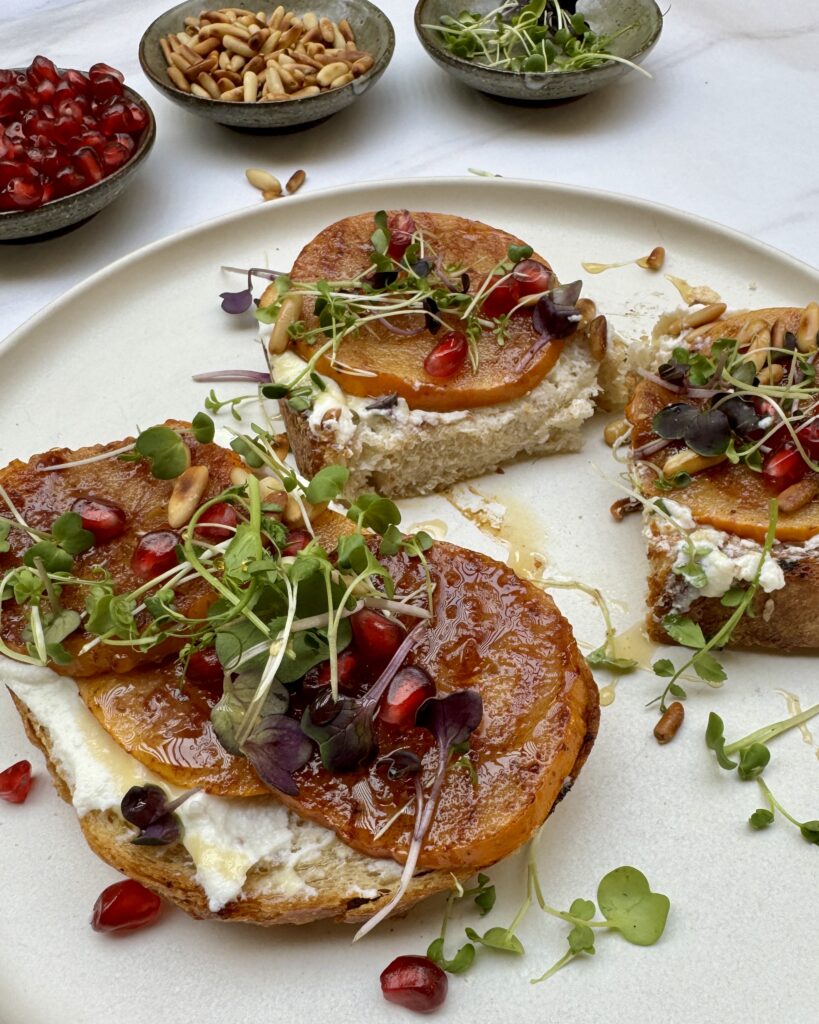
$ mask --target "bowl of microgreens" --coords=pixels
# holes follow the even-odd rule
[[[544,104],[580,97],[607,85],[634,70],[651,77],[638,65],[656,43],[662,28],[662,15],[654,0],[473,0],[465,7],[464,0],[419,0],[415,12],[415,29],[422,44],[435,62],[464,84],[498,98],[529,104]]]

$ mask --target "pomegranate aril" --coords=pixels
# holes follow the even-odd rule
[[[30,180],[35,180],[37,176],[36,171],[27,164],[20,161],[2,161],[0,164],[0,186],[6,186],[13,178],[22,178]]]
[[[90,147],[80,147],[72,156],[75,168],[84,178],[89,185],[97,182],[103,178],[103,171],[101,163],[95,151]]]
[[[350,619],[356,647],[369,662],[384,667],[396,652],[406,636],[404,629],[396,622],[375,611],[366,608],[358,611]]]
[[[114,102],[107,107],[99,116],[99,126],[103,132],[109,135],[117,133],[126,132],[130,131],[130,119],[126,111],[124,104],[120,102]]]
[[[122,72],[103,62],[98,62],[91,66],[88,73],[89,77],[92,81],[101,76],[113,76],[121,83],[125,81]]]
[[[778,492],[782,491],[803,479],[809,468],[798,451],[792,444],[787,444],[767,456],[763,462],[762,473],[765,482],[772,488]]]
[[[33,781],[31,771],[31,763],[27,760],[21,760],[0,773],[0,799],[10,803],[18,804],[24,802],[30,791]]]
[[[527,259],[516,264],[512,272],[513,279],[518,283],[521,296],[531,295],[546,291],[551,287],[553,280],[553,274],[549,268],[535,260]]]
[[[189,656],[185,672],[186,679],[197,684],[201,687],[218,695],[222,693],[224,681],[224,672],[214,647],[198,650]]]
[[[42,184],[42,197],[41,202],[44,204],[51,201],[55,196],[55,187],[52,181],[45,179]]]
[[[424,670],[417,666],[406,666],[398,671],[390,683],[382,699],[379,718],[383,722],[405,731],[414,725],[417,710],[425,701],[436,694],[436,687],[434,681]]]
[[[219,502],[209,508],[197,523],[194,532],[195,537],[218,543],[226,540],[233,536],[234,530],[228,527],[235,528],[238,523],[238,516],[233,506],[226,502]]]
[[[797,435],[808,456],[814,461],[819,461],[819,417],[800,427],[797,431]]]
[[[404,210],[392,215],[388,220],[388,227],[391,236],[387,252],[388,256],[394,260],[400,260],[411,243],[413,235],[416,230],[416,226],[413,218],[409,211]]]
[[[70,510],[81,517],[83,529],[90,531],[93,535],[97,544],[106,542],[119,536],[126,530],[127,520],[125,512],[117,505],[107,500],[96,498],[79,498],[72,505]]]
[[[36,91],[39,103],[44,104],[50,104],[54,99],[56,91],[56,85],[47,79],[40,82],[36,87]]]
[[[85,74],[75,69],[67,69],[63,76],[63,82],[71,87],[72,91],[75,96],[83,96],[88,93],[90,86],[90,80]]]
[[[151,579],[171,569],[178,564],[178,558],[176,550],[179,540],[177,533],[171,530],[162,530],[147,533],[140,538],[132,556],[131,565],[135,574],[145,580]]]
[[[447,975],[440,967],[427,957],[414,955],[408,955],[395,958],[381,974],[380,979],[382,993],[386,1000],[421,1013],[428,1013],[442,1005],[446,998],[448,987]]]
[[[21,177],[17,177],[10,180],[3,191],[3,195],[9,200],[11,208],[22,209],[30,209],[39,205],[42,201],[43,190],[41,184],[36,181],[28,181]]]
[[[312,537],[309,531],[298,529],[288,531],[286,544],[281,551],[281,555],[286,557],[290,556],[294,556],[306,547],[312,541]]]
[[[85,187],[86,183],[84,177],[77,172],[73,167],[68,167],[58,172],[54,180],[55,190],[57,196],[62,196],[71,194]]]
[[[109,886],[101,893],[94,905],[91,924],[94,930],[102,932],[134,930],[153,923],[159,915],[161,908],[161,898],[131,878]]]
[[[346,695],[355,696],[359,688],[360,677],[359,666],[359,661],[355,653],[349,649],[338,655],[337,662],[339,691]],[[302,690],[309,699],[313,699],[329,686],[331,677],[330,662],[326,661],[310,669],[306,674],[302,682]]]
[[[121,144],[127,151],[129,155],[132,153],[135,148],[136,144],[131,135],[124,133],[116,133],[111,141]]]
[[[125,106],[127,132],[139,133],[147,126],[148,118],[146,111],[139,104],[132,102],[128,102]]]
[[[36,84],[47,81],[55,85],[60,81],[60,76],[56,67],[52,61],[44,56],[38,55],[32,61],[28,69],[27,76],[32,83]]]
[[[100,154],[101,161],[105,172],[109,174],[125,164],[130,155],[124,146],[117,142],[109,142],[102,147]]]
[[[521,291],[519,282],[512,277],[505,279],[495,277],[489,287],[490,291],[481,301],[481,311],[486,318],[495,319],[508,314],[518,303],[520,299]]]
[[[103,102],[112,98],[121,96],[123,92],[122,84],[119,78],[109,74],[100,74],[96,75],[91,75],[91,94],[93,98],[99,102]]]
[[[451,377],[459,371],[465,363],[468,353],[468,343],[465,335],[458,331],[447,332],[443,337],[428,354],[424,361],[424,369],[431,376],[441,378]]]

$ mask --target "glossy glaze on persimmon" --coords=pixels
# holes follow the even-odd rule
[[[96,497],[115,502],[127,515],[126,529],[118,538],[97,545],[76,556],[72,572],[83,579],[94,579],[102,569],[112,575],[118,593],[129,592],[146,582],[133,572],[131,558],[139,537],[147,531],[168,529],[167,508],[174,481],[159,480],[152,476],[147,461],[120,461],[117,457],[72,469],[42,473],[39,468],[88,458],[130,444],[133,437],[120,441],[71,450],[62,447],[31,458],[26,464],[16,460],[0,471],[0,482],[24,520],[33,528],[49,532],[58,516],[68,511],[78,498]],[[62,643],[75,659],[70,665],[52,667],[63,675],[82,676],[108,671],[125,672],[142,663],[156,663],[181,646],[183,641],[170,640],[146,652],[100,644],[79,658],[77,653],[90,636],[81,629]],[[231,451],[212,444],[198,444],[189,434],[186,439],[193,464],[208,465],[210,475],[203,501],[230,486],[230,471],[242,461]],[[28,609],[9,599],[3,602],[1,628],[3,640],[14,649],[26,650],[21,636],[28,625]],[[176,603],[182,613],[193,617],[203,615],[214,599],[213,591],[203,582],[194,581],[179,590]],[[0,554],[0,575],[18,564],[32,541],[21,530],[12,529],[9,534],[10,551]],[[64,607],[83,612],[86,588],[65,586],[59,599]],[[169,420],[168,425],[181,428],[189,425]],[[9,515],[4,502],[0,501],[0,514]]]
[[[434,678],[440,695],[471,686],[480,692],[484,706],[483,720],[471,739],[469,756],[478,778],[475,786],[466,767],[450,766],[435,819],[421,856],[419,867],[457,869],[488,864],[518,848],[544,820],[579,757],[596,733],[598,702],[596,687],[574,641],[569,625],[546,594],[517,577],[509,568],[482,555],[439,542],[427,554],[435,582],[435,619],[407,661],[424,667]],[[174,738],[181,735],[197,749],[197,767],[211,772],[203,787],[209,791],[248,795],[258,791],[230,760],[208,754],[211,738],[201,702],[160,692],[142,680],[129,690],[136,702],[119,708],[125,681],[105,681],[95,712],[109,731],[137,758],[156,768],[146,757],[162,751],[161,776],[178,785],[191,785],[190,752],[177,756]],[[335,776],[324,769],[317,753],[295,776],[300,795],[280,798],[300,814],[334,830],[350,846],[370,856],[404,858],[413,824],[412,808],[378,838],[374,837],[414,794],[413,783],[389,781],[376,763],[358,771]],[[407,747],[423,758],[427,788],[438,761],[430,733],[418,728],[403,732],[379,722],[377,736],[380,754]],[[396,556],[386,560],[402,593],[415,588],[423,578],[418,561]],[[166,686],[178,688],[174,673],[162,673]],[[93,694],[94,681],[84,689]],[[197,728],[205,738],[199,745]]]
[[[726,462],[696,474],[687,486],[669,491],[660,490],[654,482],[657,478],[651,471],[641,474],[640,487],[647,496],[667,497],[688,508],[697,523],[760,542],[764,541],[769,525],[769,502],[776,493],[766,486],[763,476],[744,465]],[[633,427],[632,450],[656,438],[652,425],[653,416],[667,405],[687,399],[650,381],[640,381],[625,412]],[[800,543],[819,534],[819,498],[815,498],[800,510],[788,513],[780,511],[777,524],[776,537],[778,541]],[[660,467],[670,455],[682,447],[682,441],[673,443],[647,459]],[[816,479],[819,475],[809,471],[807,477]],[[691,405],[702,404],[690,400]]]
[[[346,393],[362,397],[376,397],[397,392],[411,408],[446,411],[485,406],[516,399],[534,389],[553,368],[563,349],[564,341],[551,341],[528,362],[524,358],[539,338],[532,325],[530,310],[509,318],[506,342],[500,346],[493,331],[486,328],[477,343],[479,362],[476,372],[468,361],[455,375],[443,379],[432,376],[424,370],[424,360],[447,330],[463,330],[463,323],[449,311],[440,313],[446,323],[436,335],[427,330],[410,337],[398,336],[376,321],[368,324],[366,329],[344,339],[338,351],[338,362],[375,376],[358,376],[333,366],[328,356],[320,358],[316,369],[337,381]],[[443,256],[444,266],[457,266],[470,276],[470,292],[474,295],[490,271],[505,258],[510,244],[524,245],[517,237],[482,223],[449,214],[412,213],[431,250]],[[318,234],[302,251],[293,266],[292,279],[303,281],[352,279],[371,265],[373,213],[342,219]],[[296,340],[293,348],[303,359],[311,359],[317,346],[305,340]],[[402,329],[423,326],[423,316],[412,314],[392,321]],[[303,318],[309,330],[317,327],[312,300],[306,299]],[[534,257],[547,266],[546,259]],[[321,334],[318,346],[326,339]]]

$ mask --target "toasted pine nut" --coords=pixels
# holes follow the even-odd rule
[[[619,522],[623,520],[627,515],[640,511],[642,507],[641,503],[635,498],[627,497],[615,501],[610,507],[610,513],[615,520]]]
[[[354,74],[350,71],[334,79],[330,86],[331,90],[341,88],[351,83],[354,79]],[[318,81],[318,76],[316,76],[316,77]]]
[[[281,80],[286,90],[293,90],[298,86],[295,79],[288,68],[286,68],[280,64],[278,68]]]
[[[247,58],[253,57],[255,53],[246,42],[231,34],[226,34],[223,38],[223,44],[227,50],[231,52]]]
[[[744,322],[737,333],[737,341],[740,348],[749,344],[754,336],[762,329],[767,328],[767,322],[759,317],[751,317]]]
[[[189,467],[175,480],[168,506],[168,523],[172,528],[177,529],[189,522],[203,495],[209,479],[209,471],[207,466],[201,465],[195,465]]]
[[[160,46],[167,65],[172,65],[171,55],[173,51],[172,51],[166,39],[163,36],[160,40]]]
[[[676,701],[669,706],[656,725],[654,729],[654,735],[658,742],[662,745],[666,744],[674,738],[683,723],[685,714],[683,705],[680,702]]]
[[[301,319],[303,312],[303,297],[300,293],[291,292],[284,297],[268,343],[268,352],[272,355],[278,355],[285,351],[289,343],[289,337],[288,330],[291,325]]]
[[[285,7],[280,5],[274,11],[270,16],[268,20],[268,26],[272,29],[279,29],[281,22],[285,15]]]
[[[333,44],[335,36],[335,27],[332,21],[329,18],[323,17],[319,19],[319,25],[322,37],[327,44]]]
[[[197,81],[201,88],[205,90],[211,99],[221,99],[221,94],[219,88],[216,82],[210,74],[206,72],[198,76]]]
[[[235,86],[240,86],[242,83],[242,77],[231,70],[220,70],[214,75],[220,85],[220,92],[221,90],[221,84],[223,80]]]
[[[191,83],[191,93],[200,98],[207,99],[211,99],[213,98],[208,91],[197,83]]]
[[[246,71],[243,77],[243,98],[244,102],[249,103],[255,102],[258,94],[258,77],[254,71]]]
[[[318,95],[322,92],[321,88],[316,85],[305,85],[305,86],[291,93],[287,98],[290,99],[303,99]]]
[[[718,465],[727,458],[724,454],[709,457],[700,455],[687,447],[667,458],[663,466],[663,472],[666,477],[673,477],[680,473],[686,473],[692,475]]]
[[[216,37],[208,37],[191,45],[192,50],[201,56],[205,56],[220,47],[220,40]]]
[[[308,12],[302,16],[302,23],[305,30],[309,30],[318,25],[318,18],[314,12]]]
[[[281,185],[277,178],[266,170],[255,168],[248,168],[245,173],[248,181],[254,188],[261,190],[270,189],[278,189],[281,193]]]
[[[276,65],[273,62],[267,65],[265,72],[265,81],[269,92],[273,94],[285,92],[284,87]]]
[[[790,513],[798,511],[811,502],[819,493],[819,482],[814,478],[806,478],[782,491],[778,496],[779,508],[781,512]]]
[[[658,271],[663,267],[665,258],[665,249],[661,246],[656,246],[648,256],[637,260],[637,265],[645,269],[654,271]]]
[[[222,93],[221,98],[222,100],[230,102],[243,102],[244,92],[243,86],[238,86],[226,92]]]
[[[239,466],[234,466],[230,472],[230,481],[233,486],[239,487],[244,485],[252,474],[245,468],[240,466]]]
[[[584,297],[577,300],[576,307],[580,313],[583,322],[588,323],[597,315],[597,307],[592,299]],[[541,296],[536,296],[538,302]]]
[[[346,41],[344,37],[341,33],[337,25],[333,25],[334,32],[333,45],[337,48],[344,48],[346,44]]]
[[[758,373],[765,365],[769,361],[771,344],[771,331],[762,321],[758,321],[763,324],[758,329],[751,338],[749,346],[745,354],[745,358],[753,363]]]
[[[289,527],[303,527],[304,523],[301,508],[292,494],[288,494],[286,504],[282,514],[282,521]]]
[[[171,54],[171,64],[179,70],[185,72],[190,67],[190,63],[180,52],[175,52]]]
[[[355,37],[349,22],[347,19],[341,19],[338,23],[338,28],[345,41],[355,42]]]
[[[624,418],[619,418],[608,423],[604,429],[603,435],[605,441],[609,446],[613,446],[616,442],[627,433],[630,428],[628,421]]]
[[[766,386],[771,385],[777,385],[783,380],[785,369],[781,364],[773,364],[769,366],[765,366],[759,371],[757,375],[760,385]]]
[[[262,198],[264,201],[268,201],[282,197],[281,187],[278,190],[274,189],[268,189],[262,190]],[[288,98],[285,94],[282,98],[286,99]]]
[[[278,45],[281,49],[286,49],[293,46],[298,42],[301,35],[301,29],[297,26],[292,26],[286,30],[280,38]]]
[[[168,76],[176,87],[185,92],[190,93],[191,91],[191,86],[180,69],[174,65],[170,65],[167,69]]]
[[[187,45],[182,45],[179,51],[180,55],[184,57],[191,64],[197,63],[202,57],[194,51]]]
[[[302,168],[293,173],[286,183],[285,187],[287,194],[293,194],[301,188],[306,179],[306,173]]]
[[[725,312],[728,306],[724,303],[712,303],[687,314],[682,319],[683,327],[697,328],[718,320]]]
[[[206,59],[198,62],[190,66],[184,73],[187,79],[192,82],[197,80],[200,74],[205,73],[209,73],[215,69],[217,65],[217,59],[214,54]]]
[[[260,53],[266,56],[272,53],[276,49],[281,33],[277,30],[273,30],[270,34],[262,46]]]
[[[605,356],[607,348],[607,322],[605,316],[598,315],[590,323],[587,330],[587,336],[590,352],[592,356],[596,361],[601,362]]]
[[[245,57],[239,54],[232,54],[230,61],[230,69],[236,72],[241,71],[244,67],[246,61]]]
[[[247,40],[250,34],[245,27],[234,23],[224,22],[210,25],[206,28],[200,31],[200,37],[206,38],[212,36],[224,39],[224,35],[230,35],[237,39]]]
[[[353,75],[358,76],[363,74],[370,70],[374,66],[374,61],[372,55],[366,55],[353,62],[352,67]]]
[[[817,349],[817,341],[819,334],[819,305],[815,302],[811,302],[805,307],[796,332],[797,347],[802,353],[812,352]]]
[[[317,77],[320,85],[328,86],[341,76],[347,74],[348,70],[348,66],[343,62],[338,61],[328,64],[322,68]]]
[[[266,63],[265,59],[262,55],[258,54],[246,63],[242,73],[252,72],[263,77],[263,73],[266,68]]]

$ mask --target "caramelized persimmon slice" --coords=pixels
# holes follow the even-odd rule
[[[427,330],[410,337],[397,336],[377,321],[369,323],[366,329],[345,338],[338,349],[338,363],[371,376],[362,376],[333,365],[327,356],[320,358],[316,369],[337,381],[346,393],[361,397],[375,397],[396,393],[405,399],[411,408],[442,411],[466,409],[511,401],[533,390],[553,368],[563,349],[564,341],[550,342],[528,361],[526,357],[538,339],[529,310],[510,317],[506,341],[501,347],[493,331],[487,328],[477,341],[478,368],[474,371],[469,361],[452,378],[435,378],[424,370],[424,359],[448,329],[463,329],[463,323],[450,314],[441,314],[448,324],[435,336]],[[470,275],[470,291],[474,294],[492,268],[505,258],[510,244],[524,245],[518,237],[476,221],[448,214],[413,213],[416,223],[436,254],[442,254],[444,266],[457,266]],[[370,266],[371,236],[374,230],[373,213],[346,218],[329,226],[304,247],[293,267],[292,279],[303,281],[350,279]],[[307,361],[314,354],[317,346],[305,340],[294,341],[294,350]],[[409,315],[394,322],[403,329],[424,325],[421,315]],[[309,299],[305,301],[304,319],[309,330],[319,326]],[[548,261],[535,257],[548,267]],[[573,335],[565,343],[572,344]]]

